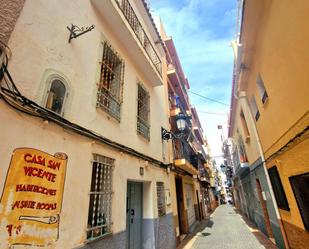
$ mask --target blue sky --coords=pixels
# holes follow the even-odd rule
[[[210,98],[229,104],[230,102],[233,59],[233,52],[230,43],[235,38],[236,8],[236,0],[150,0],[151,9],[155,15],[160,17],[164,25],[167,34],[173,37],[182,66],[190,84],[190,90]],[[229,107],[208,101],[195,95],[190,94],[191,103],[200,111],[219,113],[227,115],[212,115],[198,112],[205,133],[209,142],[213,156],[221,155],[220,140],[221,131],[217,129],[217,124],[223,124],[224,129],[227,129],[227,123]]]

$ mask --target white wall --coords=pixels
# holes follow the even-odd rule
[[[59,72],[66,77],[72,88],[70,92],[70,100],[65,111],[64,117],[83,126],[95,131],[111,139],[143,152],[159,160],[163,160],[162,146],[157,146],[161,143],[161,126],[168,127],[168,114],[166,90],[166,86],[152,87],[141,72],[137,70],[134,63],[130,59],[118,40],[114,36],[112,31],[106,26],[89,1],[79,0],[74,1],[66,0],[47,1],[39,0],[28,0],[26,3],[9,42],[13,55],[9,64],[9,69],[18,87],[25,96],[41,104],[45,87],[46,70],[53,70]],[[100,68],[99,62],[102,56],[102,42],[106,38],[125,61],[125,73],[124,78],[123,101],[121,109],[121,121],[120,124],[103,111],[95,108],[96,102],[97,84],[99,80]],[[136,128],[137,100],[137,81],[142,82],[150,93],[150,142],[137,135]],[[75,39],[68,43],[69,32],[66,27],[72,23],[81,26],[95,25],[95,29]],[[168,148],[164,148],[166,154]]]
[[[161,126],[168,127],[168,111],[166,95],[166,85],[153,88],[141,72],[137,70],[134,62],[130,60],[126,52],[93,8],[90,1],[78,0],[56,0],[52,1],[36,0],[27,0],[8,45],[12,51],[12,57],[9,63],[9,70],[17,86],[23,95],[41,104],[45,90],[45,79],[49,72],[58,72],[66,78],[71,88],[68,105],[65,110],[64,117],[69,120],[94,131],[106,137],[169,164],[171,158],[167,144],[161,142]],[[171,188],[169,176],[165,171],[150,164],[146,167],[145,161],[133,157],[66,130],[56,125],[19,113],[9,107],[0,99],[0,118],[1,122],[0,135],[0,193],[1,195],[12,152],[15,148],[24,147],[35,148],[53,154],[57,152],[65,152],[68,156],[68,161],[60,224],[60,236],[55,248],[71,248],[85,242],[88,215],[89,195],[91,176],[91,162],[93,153],[104,155],[115,159],[115,164],[113,186],[112,231],[116,233],[126,229],[126,189],[128,180],[143,181],[148,187],[148,193],[151,198],[144,202],[144,218],[157,218],[156,181],[164,182],[165,188]],[[95,106],[98,79],[102,52],[102,41],[105,37],[125,61],[125,69],[123,99],[120,124]],[[137,98],[137,79],[142,81],[150,94],[150,118],[151,130],[149,142],[137,135],[136,128]],[[95,25],[95,29],[90,32],[68,42],[69,32],[66,27],[72,23],[81,26]],[[144,176],[139,175],[139,167],[145,167]],[[167,213],[172,212],[172,206],[167,206]]]

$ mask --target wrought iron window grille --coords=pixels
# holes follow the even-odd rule
[[[164,216],[166,214],[165,199],[165,194],[164,183],[162,182],[158,182],[156,183],[157,189],[157,199],[158,215],[159,217]]]
[[[88,219],[87,236],[87,240],[90,241],[104,236],[111,233],[111,228],[112,222],[111,218],[112,198],[112,179],[114,164],[114,159],[99,155],[94,154],[94,159],[92,162],[92,174],[91,185],[89,195],[89,206]]]
[[[123,61],[107,42],[104,42],[103,47],[103,53],[102,57],[101,66],[100,81],[98,85],[97,100],[97,106],[106,112],[119,121],[120,121],[120,115],[122,100],[123,93],[124,75],[124,71],[125,65]]]
[[[150,104],[150,96],[149,94],[144,87],[140,84],[138,84],[138,90],[137,109],[137,132],[145,138],[149,140],[150,138],[150,126],[149,122]]]

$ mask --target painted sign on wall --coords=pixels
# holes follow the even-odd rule
[[[56,153],[54,156],[38,150],[29,148],[19,148],[14,150],[11,160],[1,198],[0,211],[0,248],[6,248],[11,245],[30,245],[43,246],[51,244],[58,240],[59,232],[59,220],[62,203],[63,192],[67,161],[67,155],[63,153]]]

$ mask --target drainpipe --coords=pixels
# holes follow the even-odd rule
[[[261,143],[256,126],[253,116],[250,109],[248,99],[245,92],[243,91],[239,91],[238,86],[239,76],[241,72],[241,65],[242,49],[242,45],[237,42],[236,63],[235,67],[236,69],[235,76],[234,94],[233,92],[235,99],[236,99],[240,101],[240,103],[243,102],[249,114],[249,121],[253,130],[253,132],[257,140],[258,150],[259,153],[263,164],[263,167],[270,193],[271,197],[274,207],[275,211],[283,237],[284,242],[286,249],[290,249],[290,247],[288,243],[287,237],[280,215],[275,197],[271,183],[266,165],[265,159]]]

